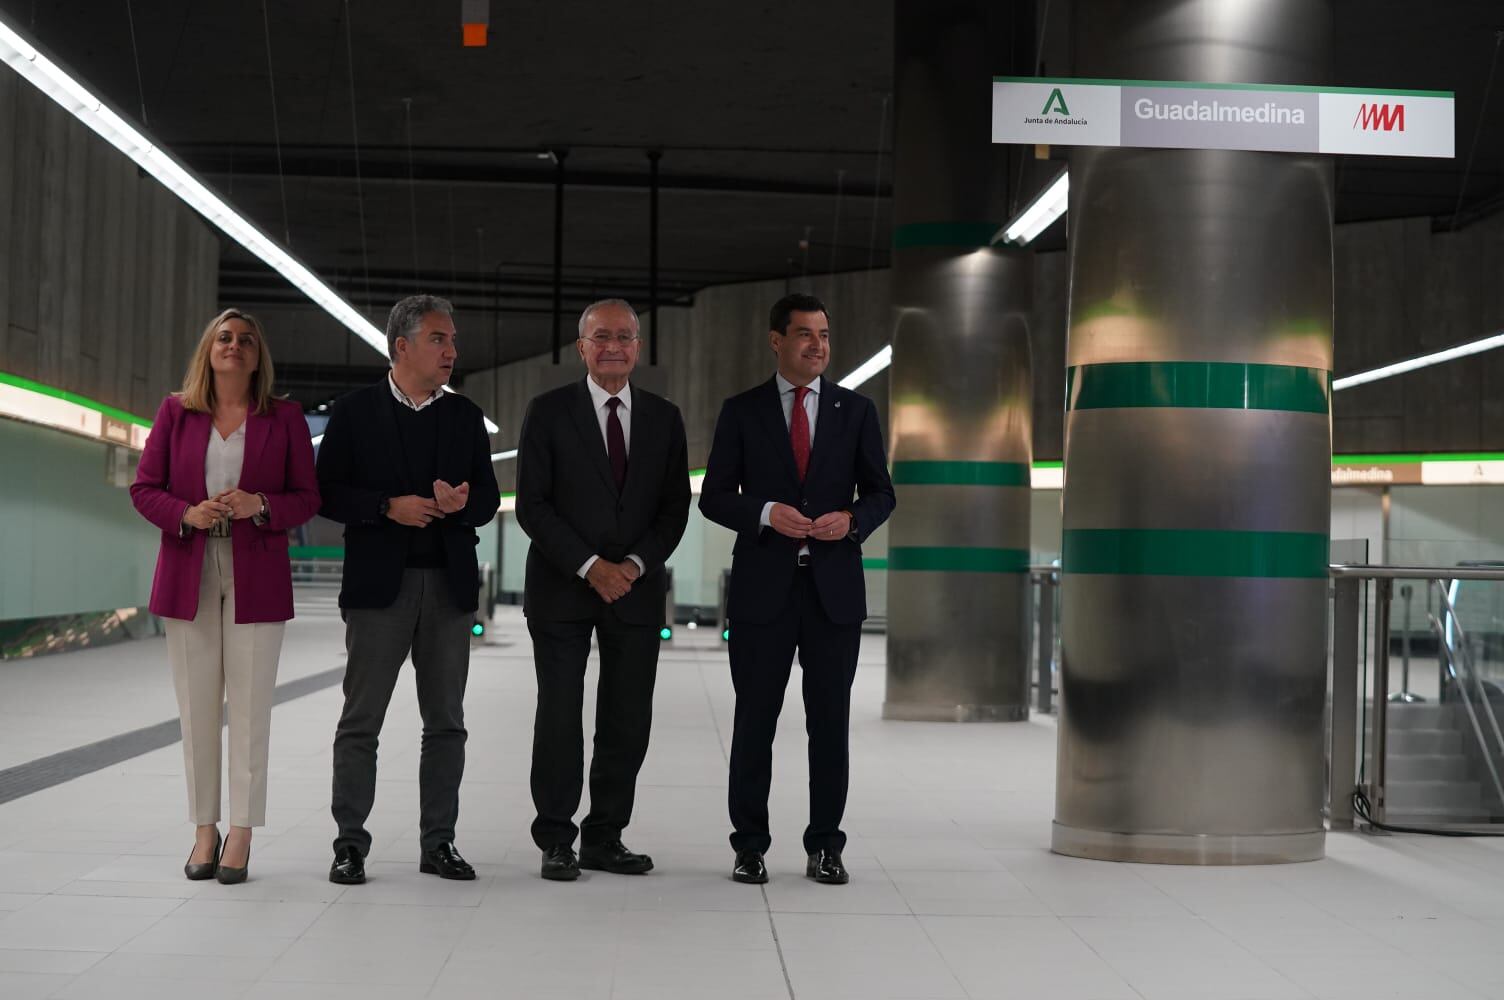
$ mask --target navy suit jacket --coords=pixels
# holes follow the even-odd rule
[[[801,542],[759,525],[762,509],[769,500],[790,505],[812,520],[832,511],[851,510],[856,535],[832,542],[809,540],[813,580],[827,616],[837,624],[859,624],[867,615],[860,543],[888,518],[896,503],[875,407],[869,399],[823,378],[812,449],[804,483],[800,483],[775,378],[770,380],[725,401],[718,419],[702,488],[700,508],[707,518],[737,532],[727,616],[734,622],[771,623],[787,604]]]

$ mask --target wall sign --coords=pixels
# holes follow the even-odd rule
[[[1452,92],[1177,82],[998,77],[993,82],[993,143],[1212,149],[1452,158],[1454,154],[1454,100]]]

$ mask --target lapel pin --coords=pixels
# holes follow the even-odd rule
[[[836,408],[838,408],[842,405],[839,401],[837,401],[832,405]]]

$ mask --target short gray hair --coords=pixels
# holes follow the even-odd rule
[[[390,360],[396,361],[396,342],[399,338],[411,341],[421,328],[423,318],[430,313],[439,312],[452,316],[453,308],[451,302],[443,298],[427,294],[420,294],[405,298],[396,303],[390,313],[386,327],[386,335]]]
[[[586,332],[592,314],[604,308],[617,307],[623,308],[632,316],[634,325],[640,330],[640,323],[635,309],[629,302],[620,298],[608,298],[591,303],[585,308],[580,317],[578,325],[578,335],[582,340],[587,336]]]

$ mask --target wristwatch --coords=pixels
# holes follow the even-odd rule
[[[259,526],[265,524],[268,519],[268,502],[265,494],[257,492],[256,496],[260,499],[260,507],[258,511],[252,518],[253,523]]]

